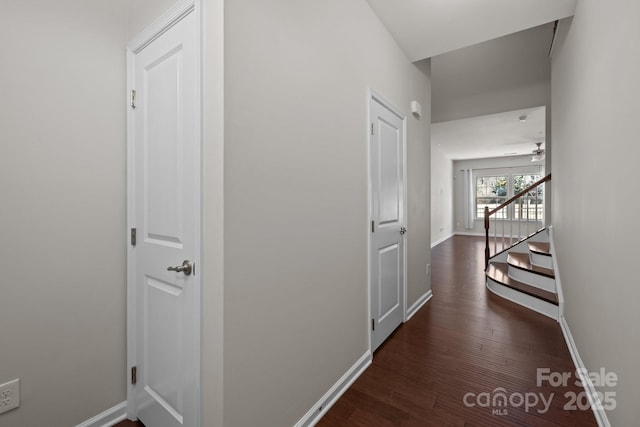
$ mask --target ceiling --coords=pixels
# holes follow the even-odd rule
[[[536,148],[535,142],[545,142],[545,107],[537,107],[548,103],[548,93],[550,89],[550,67],[548,55],[553,30],[550,22],[573,15],[577,0],[366,0],[407,55],[413,62],[431,57],[433,100],[432,146],[455,160],[522,155],[528,155]],[[517,118],[526,114],[527,120],[523,123]]]
[[[433,57],[431,61],[432,103],[432,122],[436,123],[550,104],[551,84],[551,64],[549,55],[554,29],[553,22]]]
[[[366,0],[410,59],[416,61],[506,35],[573,15],[577,0],[418,0]]]
[[[450,158],[456,160],[509,156],[529,154],[536,148],[535,142],[545,142],[545,106],[531,108],[431,124],[431,139],[432,147],[437,148]],[[525,123],[519,120],[521,115],[527,115]]]

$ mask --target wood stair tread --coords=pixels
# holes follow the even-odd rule
[[[543,267],[531,264],[528,254],[514,252],[510,252],[507,258],[507,262],[510,266],[526,271],[553,279],[555,279],[555,275],[553,270]]]
[[[551,304],[558,305],[558,299],[556,294],[526,284],[513,279],[508,276],[508,264],[504,263],[496,262],[494,263],[490,263],[486,273],[487,277],[502,285],[547,302]]]
[[[551,256],[550,249],[550,245],[549,243],[541,242],[529,242],[528,245],[530,251],[540,255]]]

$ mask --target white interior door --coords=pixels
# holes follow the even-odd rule
[[[196,426],[199,422],[200,327],[200,123],[198,23],[193,10],[138,51],[130,55],[130,87],[135,90],[135,105],[129,115],[132,134],[130,186],[130,213],[137,236],[129,259],[133,269],[130,275],[134,287],[129,302],[134,308],[134,356],[137,376],[136,383],[130,387],[135,407],[134,414],[148,427]]]
[[[404,203],[405,194],[404,181],[404,119],[381,103],[378,99],[372,97],[370,103],[370,118],[371,122],[370,151],[371,230],[370,235],[370,290],[372,325],[371,340],[372,352],[402,323],[404,316],[404,249],[405,220]]]

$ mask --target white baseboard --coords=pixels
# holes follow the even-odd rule
[[[431,248],[433,248],[439,244],[447,240],[455,235],[455,233],[450,233],[432,243],[431,244]]]
[[[127,402],[123,402],[115,406],[76,426],[77,427],[111,427],[120,422],[126,419]]]
[[[421,296],[407,311],[406,320],[404,321],[409,321],[418,310],[431,299],[433,295],[431,289],[429,289],[426,293]]]
[[[471,236],[477,236],[484,237],[485,235],[485,233],[479,232],[458,232],[458,231],[453,233],[454,235]]]
[[[372,363],[372,354],[368,350],[325,394],[319,401],[315,403],[309,411],[296,423],[294,427],[310,427],[315,425],[325,414],[329,409],[365,370]]]
[[[576,369],[582,369],[587,370],[580,356],[567,322],[564,316],[560,316],[559,323]],[[595,408],[593,404],[591,406],[595,417],[599,427],[612,427],[603,408]],[[597,396],[596,390],[591,381],[582,381],[587,396]]]

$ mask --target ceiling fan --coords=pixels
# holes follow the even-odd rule
[[[536,144],[537,148],[536,149],[532,151],[532,157],[531,162],[535,162],[544,160],[545,158],[545,150],[541,148],[542,142],[537,142]]]

